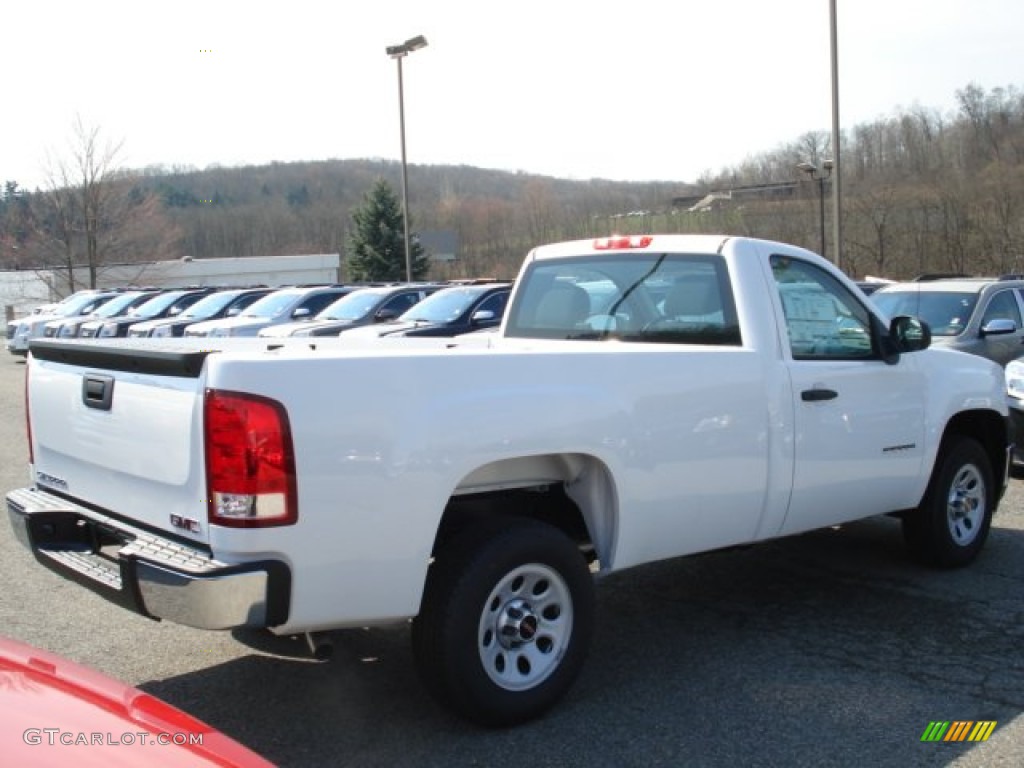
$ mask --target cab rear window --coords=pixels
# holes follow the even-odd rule
[[[665,254],[628,252],[536,262],[522,278],[523,287],[510,311],[505,335],[511,337],[580,340],[619,340],[644,342],[739,346],[742,341],[725,261],[717,254]]]

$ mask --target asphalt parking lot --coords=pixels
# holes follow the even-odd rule
[[[1024,480],[1014,480],[998,514],[985,552],[971,568],[949,572],[926,570],[907,560],[896,520],[879,519],[739,550],[662,563],[605,578],[598,590],[598,631],[588,663],[571,694],[543,720],[511,730],[486,730],[464,724],[437,708],[422,690],[413,669],[406,628],[338,632],[332,661],[311,661],[301,640],[253,633],[205,632],[136,617],[45,570],[17,545],[5,520],[0,528],[0,632],[91,666],[179,706],[283,766],[729,766],[1024,766]],[[4,492],[27,482],[22,362],[0,359],[0,476]],[[920,740],[930,721],[997,721],[991,737],[984,743],[933,743]]]

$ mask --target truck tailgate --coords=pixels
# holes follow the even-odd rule
[[[204,466],[201,446],[202,360],[206,352],[184,352],[180,347],[165,350],[149,347],[143,352],[128,346],[59,343],[34,345],[28,383],[28,400],[36,484],[146,527],[172,532],[202,542],[207,541]],[[199,526],[182,526],[188,520],[201,521]]]

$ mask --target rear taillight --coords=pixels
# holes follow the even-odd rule
[[[297,519],[297,492],[293,446],[286,411],[281,404],[271,399],[248,394],[207,389],[204,404],[204,434],[208,497],[208,519],[211,524],[236,527],[266,527],[294,524]]]

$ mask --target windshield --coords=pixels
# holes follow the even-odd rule
[[[977,303],[978,294],[973,292],[902,290],[883,290],[873,293],[870,301],[891,318],[902,315],[914,316],[923,320],[929,325],[932,335],[950,337],[959,335],[966,327]]]
[[[127,293],[116,297],[103,304],[94,314],[98,317],[107,318],[117,316],[133,305],[141,300],[143,296],[153,296],[151,294]]]
[[[95,307],[108,300],[110,296],[99,298],[96,294],[93,293],[70,298],[66,303],[61,303],[55,310],[54,315],[68,317],[78,315]]]
[[[618,339],[644,342],[719,345],[739,345],[742,341],[725,261],[715,254],[681,254],[624,252],[563,259],[545,259],[531,263],[510,312],[505,334],[514,337],[584,340]]]
[[[439,324],[449,323],[458,319],[473,303],[480,296],[483,291],[479,289],[467,288],[448,288],[433,294],[412,307],[399,317],[399,321],[412,321]]]
[[[250,305],[239,317],[273,318],[288,312],[298,299],[300,294],[290,291],[278,291],[264,297]]]
[[[382,294],[376,291],[366,290],[358,290],[332,303],[316,316],[316,320],[335,320],[352,321],[361,320],[374,310],[380,302]]]
[[[158,316],[182,297],[183,291],[172,291],[157,296],[128,312],[127,316],[138,318],[154,318]]]
[[[213,317],[219,313],[238,296],[239,291],[221,291],[205,297],[197,302],[179,316],[179,318],[200,319]]]

